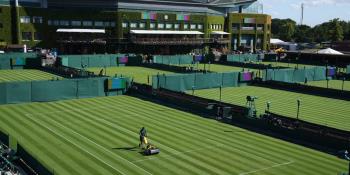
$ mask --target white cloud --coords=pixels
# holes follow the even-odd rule
[[[307,6],[312,6],[327,5],[331,5],[346,4],[350,4],[350,1],[348,0],[304,0],[303,3]]]

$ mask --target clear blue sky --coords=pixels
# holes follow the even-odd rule
[[[264,13],[269,14],[274,18],[280,18],[282,19],[287,18],[291,18],[299,24],[301,16],[301,3],[304,3],[304,24],[308,25],[313,26],[317,25],[335,18],[340,18],[341,20],[350,21],[350,0],[258,0],[263,3]]]

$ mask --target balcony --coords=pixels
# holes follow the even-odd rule
[[[142,45],[200,45],[208,43],[213,43],[213,39],[207,38],[131,38],[131,43]]]
[[[229,44],[230,42],[231,41],[227,38],[215,38],[213,39],[215,43],[222,44]]]

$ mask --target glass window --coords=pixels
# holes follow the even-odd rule
[[[38,41],[42,40],[41,34],[38,32],[34,32],[34,40]]]
[[[189,25],[188,24],[184,24],[184,29],[188,29]]]
[[[110,22],[111,26],[111,27],[115,27],[116,26],[116,22],[112,21]]]
[[[127,22],[123,22],[122,25],[123,28],[127,28],[128,27],[128,23]]]
[[[132,22],[134,23],[130,23],[130,28],[137,28],[137,23],[136,23]]]
[[[43,22],[43,18],[38,16],[34,16],[33,19],[33,23],[38,23],[42,24]]]
[[[202,24],[198,24],[198,29],[203,29],[203,25]]]
[[[164,29],[164,23],[159,23],[158,25],[158,29]]]
[[[145,25],[147,24],[143,23],[139,23],[139,28],[145,28]]]
[[[83,26],[93,26],[93,22],[91,21],[84,21],[82,22]]]
[[[28,41],[32,40],[32,33],[30,32],[22,32],[22,40],[24,41]]]
[[[69,26],[69,21],[67,20],[60,20],[59,22],[61,26]]]
[[[174,24],[174,29],[179,29],[179,26],[181,25],[177,24]]]
[[[53,25],[53,24],[52,20],[48,20],[48,25]]]
[[[23,23],[30,23],[30,17],[28,16],[21,16],[20,18],[20,22]]]
[[[154,29],[156,25],[155,23],[150,23],[150,29]]]
[[[54,24],[52,25],[59,26],[59,22],[60,24],[59,20],[54,20],[53,23]]]
[[[112,24],[108,21],[105,21],[104,24],[105,27],[110,27],[111,25]]]
[[[164,15],[164,19],[167,20],[168,20],[168,15]]]
[[[166,24],[166,29],[172,29],[173,28],[173,24]]]
[[[81,21],[73,20],[71,23],[72,26],[81,26],[81,24],[82,26]]]
[[[196,29],[196,24],[191,24],[190,27],[190,29]]]
[[[95,21],[94,24],[96,27],[103,27],[104,25],[103,21]]]

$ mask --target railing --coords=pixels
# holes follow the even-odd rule
[[[254,30],[256,28],[254,27],[241,27],[241,30],[248,30],[246,31]]]
[[[214,41],[214,39],[210,38],[131,38],[131,42],[135,44],[148,45],[165,45],[163,44],[172,45],[199,45],[207,43],[213,43]]]
[[[230,40],[227,38],[214,38],[214,42],[218,43],[219,44],[226,44],[230,43]]]
[[[105,44],[107,43],[105,39],[58,39],[57,42],[60,43],[82,43],[82,44],[86,43],[101,44]]]

